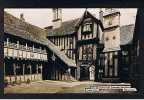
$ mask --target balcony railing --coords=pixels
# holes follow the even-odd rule
[[[27,47],[27,50],[25,45],[20,45],[19,43],[19,45],[15,43],[8,43],[8,45],[5,41],[4,43],[4,56],[7,57],[7,56],[12,57],[23,58],[32,59],[47,60],[47,51],[45,50],[40,49],[36,48],[33,49],[33,47]]]

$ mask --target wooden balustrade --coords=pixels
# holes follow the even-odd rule
[[[8,46],[6,41],[5,43],[4,41],[4,56],[14,57],[21,58],[34,59],[38,60],[36,59],[41,60],[47,60],[47,53],[46,49],[42,50],[43,49],[35,48],[33,50],[33,47],[29,47],[28,45],[27,50],[25,45],[20,45],[20,43],[18,47],[17,45],[19,44],[13,43],[8,43]]]

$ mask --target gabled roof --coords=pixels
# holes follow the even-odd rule
[[[74,26],[79,27],[79,25],[83,22],[85,18],[89,17],[93,19],[95,22],[99,23],[100,27],[101,25],[102,31],[104,27],[103,26],[100,20],[99,20],[93,15],[88,11],[86,10],[83,15],[80,19],[76,24],[76,25]]]
[[[43,42],[47,40],[46,37],[46,32],[45,30],[38,27],[30,24],[15,17],[6,12],[4,12],[4,32],[7,33],[17,36],[30,40],[36,42]]]
[[[61,27],[55,29],[49,30],[48,31],[47,35],[49,36],[53,36],[57,35],[55,36],[64,35],[73,34],[75,31],[75,24],[81,19],[79,18],[76,19],[67,21],[63,22],[62,21]]]
[[[47,33],[48,36],[58,36],[65,35],[74,34],[72,33],[76,32],[76,28],[79,26],[86,16],[88,16],[94,19],[95,22],[96,20],[97,24],[98,22],[101,27],[103,30],[103,26],[100,20],[99,20],[93,15],[89,12],[87,11],[86,10],[81,18],[79,18],[75,19],[63,22],[62,21],[61,27],[54,29],[48,30]]]
[[[90,13],[91,12],[86,11],[85,12],[81,18],[76,18],[78,19],[62,22],[62,23],[61,27],[50,31],[48,32],[48,36],[58,36],[65,35],[74,34],[75,30],[75,27],[77,27],[81,24],[85,17],[85,16],[89,15],[88,16],[93,18],[95,21],[99,22],[100,25],[102,29],[102,31],[103,29],[104,31],[103,26],[100,20],[96,19],[95,16]],[[133,39],[134,28],[134,24],[129,24],[131,25],[124,25],[120,27],[120,43],[121,45],[125,45],[131,43]],[[102,44],[104,41],[101,41]]]

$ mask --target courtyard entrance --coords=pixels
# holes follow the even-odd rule
[[[80,66],[80,80],[82,81],[91,80],[89,81],[94,81],[95,79],[95,66],[94,65],[84,64]]]

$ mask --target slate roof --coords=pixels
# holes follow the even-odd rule
[[[62,23],[61,27],[54,29],[50,30],[52,31],[49,30],[47,34],[49,35],[47,36],[55,36],[56,35],[57,36],[62,35],[73,34],[75,31],[75,27],[76,23],[80,20],[80,18],[76,18],[78,19],[75,19],[63,22]]]
[[[22,38],[36,42],[42,43],[46,41],[47,40],[46,37],[46,32],[45,30],[38,27],[30,24],[19,19],[13,16],[6,12],[4,12],[4,32],[7,33],[17,36],[22,37]]]
[[[52,32],[50,32],[48,34],[48,36],[56,36],[69,34],[73,34],[74,32],[76,23],[78,22],[80,18],[78,19],[72,20],[64,22],[63,22],[61,27],[57,29],[54,29],[52,34]],[[121,45],[125,45],[131,43],[133,39],[134,29],[135,25],[134,27],[134,24],[129,24],[131,25],[124,25],[120,27],[120,43]],[[103,43],[102,41],[101,43]]]
[[[50,29],[52,30],[48,29],[47,31],[47,35],[50,36],[54,36],[67,35],[72,34],[76,31],[76,27],[78,27],[78,26],[83,20],[86,13],[98,22],[103,29],[103,26],[100,20],[98,20],[94,15],[93,16],[90,12],[86,11],[85,12],[81,18],[77,18],[72,20],[62,22],[61,27],[54,29]]]
[[[6,12],[4,12],[4,32],[9,34],[23,38],[28,40],[42,44],[46,46],[60,58],[63,62],[69,66],[73,67],[77,67],[76,66],[75,62],[67,57],[64,53],[60,51],[58,47],[57,47],[51,42],[46,38],[46,31],[43,29],[36,26],[30,24],[15,17]]]
[[[134,24],[129,24],[131,25],[125,25],[120,27],[120,44],[123,45],[129,44],[132,43],[134,31],[134,26],[135,28]]]
[[[76,25],[81,22],[84,16],[84,15],[80,18],[79,18],[63,22],[62,23],[61,27],[60,27],[56,29],[52,29],[47,31],[47,35],[50,36],[54,36],[65,35],[74,34]],[[125,25],[120,27],[120,43],[121,45],[125,45],[131,43],[133,39],[134,29],[135,25],[134,27],[134,24],[129,24],[131,25]],[[83,14],[87,13],[86,12],[94,18],[95,18],[92,14],[87,11]],[[102,24],[100,21],[100,23],[102,29],[103,31],[103,25],[101,25]],[[103,39],[102,40],[100,43],[104,44],[103,43]],[[98,21],[99,23],[99,20]]]

